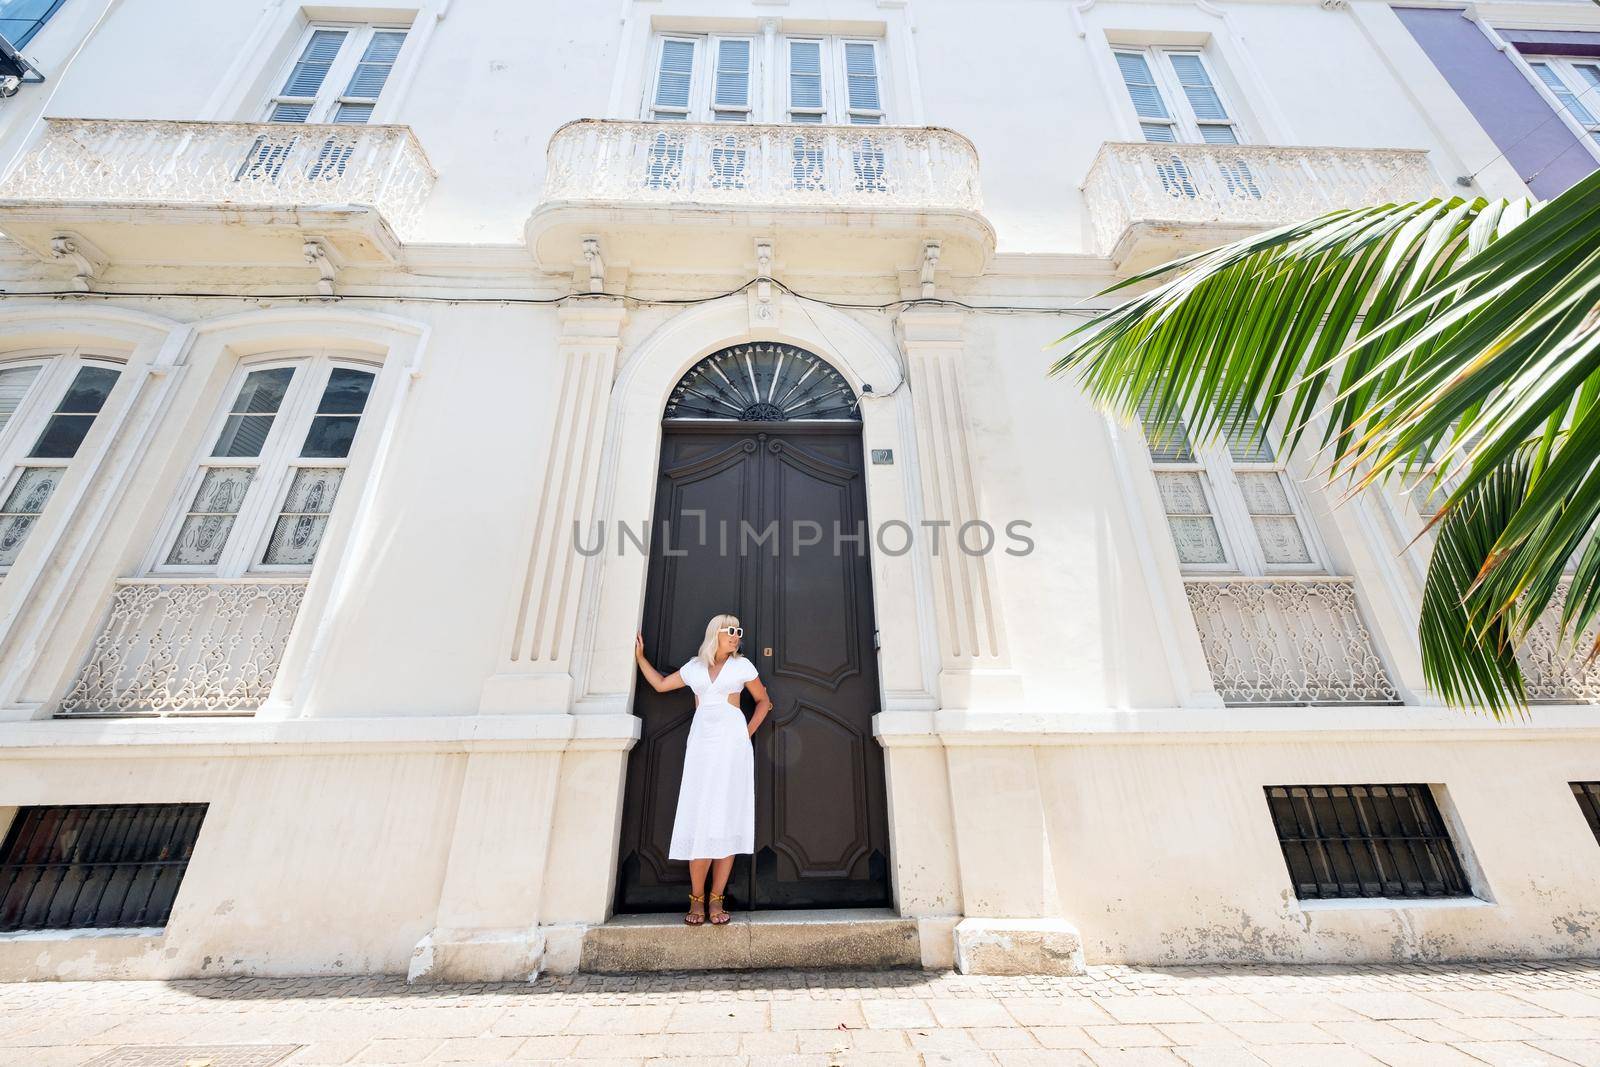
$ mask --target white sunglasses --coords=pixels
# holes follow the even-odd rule
[[[742,627],[736,626],[726,626],[719,629],[719,632],[724,632],[730,634],[735,637],[742,637],[744,632]]]

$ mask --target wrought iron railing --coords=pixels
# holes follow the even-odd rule
[[[130,579],[117,582],[109,614],[57,712],[64,715],[161,715],[179,713],[251,713],[268,698],[303,598],[306,580],[256,578],[247,580],[185,579]]]
[[[685,203],[729,205],[980,211],[977,152],[968,139],[948,129],[926,127],[777,125],[581,120],[558,129],[548,148],[544,201]]]
[[[1415,200],[1444,193],[1424,150],[1118,142],[1105,142],[1089,170],[1083,190],[1100,249],[1108,253],[1134,223],[1258,225],[1267,228],[1341,208]]]
[[[1589,652],[1600,635],[1600,626],[1591,626],[1581,634],[1561,639],[1558,626],[1560,613],[1564,606],[1570,582],[1563,582],[1537,623],[1532,627],[1516,655],[1522,669],[1528,701],[1543,703],[1600,703],[1600,661],[1588,662]]]
[[[1379,704],[1399,702],[1399,693],[1389,677],[1360,613],[1353,580],[1344,576],[1188,578],[1185,587],[1215,689],[1228,705]]]
[[[435,181],[435,172],[409,126],[306,125],[150,120],[51,119],[40,140],[26,153],[0,188],[0,198],[122,203],[281,205],[305,206],[362,205],[376,208],[398,234],[411,232]]]

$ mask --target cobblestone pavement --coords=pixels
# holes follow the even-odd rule
[[[0,985],[0,1064],[33,1067],[89,1064],[98,1067],[305,1067],[329,1064],[505,1064],[796,1065],[1040,1065],[1210,1067],[1229,1065],[1588,1065],[1600,1067],[1600,961],[1338,967],[1101,967],[1080,978],[964,976],[948,972],[766,972],[544,977],[534,984],[409,987],[396,978],[234,979],[164,982],[38,983]]]

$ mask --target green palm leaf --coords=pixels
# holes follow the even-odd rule
[[[1353,491],[1423,468],[1438,488],[1448,484],[1419,622],[1428,683],[1454,705],[1483,707],[1498,716],[1526,704],[1515,648],[1566,582],[1571,584],[1559,617],[1563,633],[1583,631],[1600,615],[1600,554],[1587,539],[1600,517],[1600,184],[1599,171],[1549,202],[1440,199],[1339,211],[1163,265],[1105,290],[1149,288],[1057,341],[1068,346],[1050,372],[1076,372],[1093,401],[1127,419],[1146,403],[1158,420],[1181,414],[1199,440],[1244,430],[1253,409],[1264,426],[1281,417],[1280,452],[1320,455],[1330,477]]]

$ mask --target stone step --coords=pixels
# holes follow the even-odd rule
[[[887,909],[817,910],[734,912],[729,923],[721,927],[684,925],[680,914],[619,915],[584,932],[579,971],[591,973],[620,973],[681,970],[738,970],[768,968],[834,969],[920,968],[921,962],[917,921],[902,917]]]

